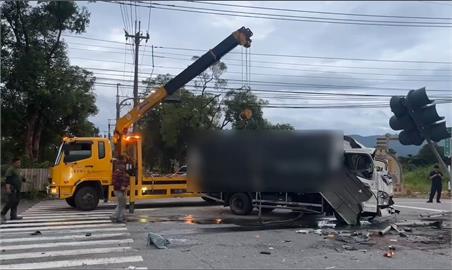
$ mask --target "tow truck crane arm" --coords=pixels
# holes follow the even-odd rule
[[[143,115],[158,105],[167,97],[203,72],[213,64],[221,59],[226,54],[239,45],[241,45],[247,48],[251,46],[251,40],[250,38],[253,34],[249,28],[242,27],[234,32],[212,49],[207,52],[179,74],[164,85],[154,89],[148,97],[147,97],[124,116],[118,119],[115,129],[113,141],[120,153],[119,148],[121,144],[122,137],[126,134],[129,127],[143,117]]]

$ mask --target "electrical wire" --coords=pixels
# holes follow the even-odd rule
[[[448,61],[437,61],[415,60],[398,60],[382,59],[360,58],[335,57],[325,56],[296,55],[281,54],[260,53],[253,53],[253,55],[258,56],[264,56],[275,57],[282,58],[280,57],[297,58],[317,59],[336,60],[360,61],[371,62],[377,62],[400,63],[406,63],[429,64],[452,64],[452,62]],[[201,52],[205,52],[208,50],[199,49],[185,48],[165,46],[160,46],[154,45],[154,49],[163,49],[180,50]],[[108,40],[90,37],[82,36],[64,35],[62,36],[68,37],[84,39],[102,41],[123,44],[122,42]],[[228,54],[240,54],[240,52],[233,52],[233,51]],[[422,70],[422,68],[417,69],[412,70]],[[355,67],[358,68],[363,68],[361,67]]]
[[[369,22],[363,22],[367,20],[344,19],[330,18],[310,18],[306,16],[302,20],[303,16],[298,16],[298,18],[292,18],[297,16],[295,16],[272,14],[249,12],[244,12],[227,10],[223,10],[204,8],[195,8],[186,6],[170,5],[154,3],[152,8],[174,11],[194,13],[239,17],[261,19],[265,19],[285,21],[306,22],[328,23],[335,24],[361,25],[364,26],[382,26],[415,27],[442,28],[449,28],[452,26],[448,23],[424,22],[396,22],[398,21],[388,22],[377,21]],[[116,1],[109,3],[123,4],[127,5],[128,4]],[[147,7],[146,5],[141,7]]]
[[[282,8],[268,7],[257,6],[253,4],[253,6],[249,6],[227,3],[229,4],[215,2],[197,1],[187,1],[187,2],[207,4],[212,5],[227,6],[244,8],[257,9],[267,10],[282,11],[286,11],[302,13],[324,14],[333,15],[349,16],[368,17],[396,18],[411,19],[417,19],[440,20],[452,20],[452,18],[446,17],[435,17],[415,16],[393,15],[371,14],[348,13],[336,12],[314,11],[309,10],[289,9]],[[427,1],[420,1],[423,2],[429,2]]]

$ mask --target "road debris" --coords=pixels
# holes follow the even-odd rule
[[[399,230],[398,226],[396,224],[392,224],[391,226],[393,230],[395,230],[399,235],[399,236],[403,237],[407,237],[407,236],[404,232],[403,230]]]
[[[396,250],[394,246],[388,246],[388,251],[384,253],[384,257],[392,258],[395,254],[395,250]]]
[[[299,229],[301,230],[297,230],[296,233],[305,234],[307,234],[311,231],[313,230],[303,229]]]
[[[85,234],[86,237],[88,237],[92,235],[92,234],[88,232],[88,233]]]
[[[384,228],[385,229],[379,231],[379,235],[382,236],[386,234],[392,229],[391,225],[388,226]]]
[[[150,232],[149,232],[147,236],[147,246],[149,246],[152,244],[159,249],[167,249],[167,247],[170,243],[171,242],[167,239],[166,239],[160,235]]]
[[[406,227],[405,227],[402,229],[406,232],[412,232],[412,228]]]
[[[271,255],[271,252],[267,251],[261,251],[260,254],[269,255]]]
[[[318,235],[322,235],[322,230],[321,229],[317,229],[312,232]]]
[[[356,247],[348,245],[343,245],[342,247],[343,249],[352,251],[353,250],[358,250]]]
[[[431,221],[413,220],[415,221],[409,221],[399,222],[394,225],[401,226],[419,227],[422,226],[432,226],[437,228],[441,228],[442,226],[442,222],[441,220]]]
[[[33,235],[42,235],[42,233],[38,230],[32,233],[30,234]]]
[[[403,229],[401,231],[399,228],[397,224],[391,224],[378,232],[379,235],[382,236],[386,235],[388,233],[392,230],[396,231],[399,235],[399,236],[404,237],[408,237],[408,236]]]
[[[452,217],[452,211],[445,211],[445,212],[430,214],[420,214],[419,216],[424,220],[433,219],[450,218],[451,215]],[[447,216],[449,217],[446,217]]]

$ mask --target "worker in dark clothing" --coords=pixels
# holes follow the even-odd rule
[[[432,203],[433,198],[436,192],[437,196],[437,203],[440,203],[440,199],[442,190],[442,180],[443,174],[440,172],[439,167],[438,165],[435,165],[433,171],[429,174],[429,178],[431,181],[431,190],[429,200],[428,199],[427,203]]]
[[[112,221],[118,223],[126,221],[125,215],[126,205],[126,193],[129,183],[130,179],[128,173],[127,175],[127,170],[126,166],[127,164],[125,156],[119,156],[115,162],[113,168],[112,182],[113,182],[115,196],[117,200],[117,206],[112,216],[111,215]]]
[[[17,208],[19,204],[20,200],[20,193],[22,185],[22,182],[25,182],[25,179],[19,175],[18,170],[21,165],[21,160],[18,158],[14,158],[11,165],[7,169],[5,173],[5,182],[6,184],[5,189],[7,196],[6,203],[1,212],[1,221],[2,223],[6,221],[6,214],[10,209],[10,220],[18,220],[23,218],[17,215]]]

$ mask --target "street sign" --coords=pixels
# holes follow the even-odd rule
[[[451,138],[446,138],[444,141],[444,156],[447,157],[451,157]],[[448,127],[447,130],[450,135],[452,132],[452,127]]]

